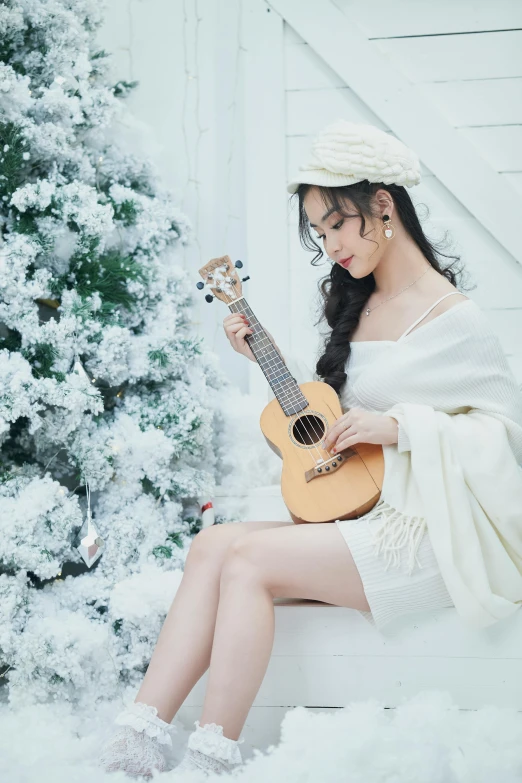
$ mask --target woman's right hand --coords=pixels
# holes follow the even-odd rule
[[[235,351],[245,356],[253,362],[257,361],[251,349],[245,339],[246,336],[254,333],[248,322],[247,318],[242,314],[234,313],[224,317],[223,325],[227,338]],[[271,334],[265,329],[266,333],[270,338],[274,342]],[[279,353],[279,349],[275,346]]]
[[[253,353],[245,339],[246,335],[253,334],[253,330],[248,324],[247,318],[242,314],[234,313],[224,317],[223,325],[226,335],[233,349],[237,352],[244,355],[252,361],[256,361]]]

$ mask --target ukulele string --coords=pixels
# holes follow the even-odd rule
[[[306,434],[312,443],[313,448],[319,456],[320,461],[324,462],[323,453],[327,454],[329,459],[331,456],[326,449],[320,449],[315,443],[321,441],[322,435],[315,428],[312,420],[313,436],[307,425],[306,421],[302,423]],[[266,338],[257,339],[256,324],[252,324],[253,334],[249,336],[255,346],[260,345]],[[232,299],[223,291],[229,300],[226,304],[236,304],[237,307],[241,307],[236,300]],[[313,463],[317,465],[317,460],[315,460],[310,450],[307,450]],[[247,314],[243,309],[239,309],[235,312],[239,312],[245,315]],[[270,343],[270,344],[275,352],[275,347]],[[316,442],[314,440],[314,436],[315,436]]]

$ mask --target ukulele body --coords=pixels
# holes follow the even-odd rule
[[[282,496],[294,523],[315,523],[356,518],[369,511],[379,501],[384,475],[384,459],[382,447],[378,445],[360,443],[331,457],[320,444],[326,432],[342,414],[339,398],[334,389],[324,382],[313,381],[298,385],[309,404],[305,409],[291,416],[285,415],[277,399],[272,400],[264,409],[260,418],[261,429],[269,445],[283,460],[281,483]]]

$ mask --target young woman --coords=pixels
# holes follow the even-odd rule
[[[311,158],[287,189],[298,196],[300,237],[304,246],[323,255],[315,241],[321,241],[333,267],[321,286],[329,335],[313,376],[330,384],[340,396],[343,413],[326,434],[323,449],[331,454],[362,442],[383,445],[386,475],[379,504],[357,520],[294,525],[290,520],[228,524],[204,529],[195,537],[187,558],[183,579],[163,627],[136,702],[116,719],[121,728],[106,748],[102,762],[106,770],[123,769],[134,775],[165,769],[162,746],[170,744],[170,723],[197,681],[210,665],[205,704],[179,769],[227,770],[240,761],[239,736],[266,672],[274,636],[274,597],[300,597],[359,610],[379,628],[401,614],[453,605],[464,620],[479,628],[514,613],[522,600],[522,399],[499,343],[476,304],[458,290],[455,263],[445,268],[423,231],[406,188],[420,182],[418,157],[398,140],[372,126],[341,121],[325,129],[313,143]],[[256,361],[245,337],[256,333],[240,314],[226,316],[223,326],[233,349]]]

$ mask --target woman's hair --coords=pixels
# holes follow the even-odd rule
[[[370,183],[367,179],[347,186],[339,187],[323,187],[301,184],[295,194],[299,199],[299,235],[301,244],[306,250],[318,251],[310,263],[315,266],[324,253],[314,240],[304,206],[305,195],[311,187],[317,187],[327,208],[333,207],[344,217],[355,216],[351,204],[361,219],[360,237],[364,237],[366,217],[377,217],[373,197],[377,190],[384,189],[390,193],[402,224],[430,264],[456,286],[462,275],[460,256],[446,255],[439,250],[440,243],[434,244],[426,236],[420,224],[415,208],[405,187],[393,184]],[[376,289],[373,272],[361,279],[352,278],[350,272],[334,262],[329,273],[319,281],[318,286],[322,299],[323,311],[316,325],[325,319],[331,331],[324,345],[324,352],[317,361],[315,373],[339,393],[347,377],[345,366],[351,351],[350,340],[358,324],[362,310],[370,295]],[[439,261],[440,256],[453,259],[451,264],[442,267]]]

